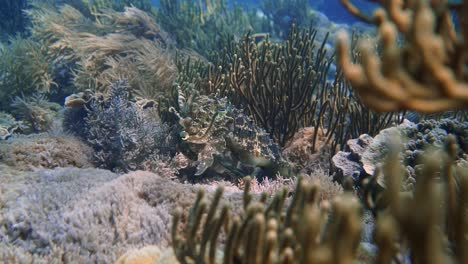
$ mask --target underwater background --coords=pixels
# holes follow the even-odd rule
[[[261,0],[0,0],[0,263],[198,263],[468,263],[468,0],[375,0]]]

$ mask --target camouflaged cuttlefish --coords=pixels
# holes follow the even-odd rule
[[[185,97],[179,89],[178,101],[180,110],[171,109],[178,117],[183,130],[181,134],[182,139],[188,144],[191,151],[197,153],[196,170],[195,175],[201,175],[209,169],[219,173],[226,172],[242,177],[246,173],[245,166],[255,168],[251,174],[258,175],[259,171],[264,171],[266,176],[273,177],[279,172],[283,177],[291,174],[288,164],[282,159],[279,147],[272,141],[268,133],[254,124],[248,116],[228,102],[227,98],[214,95],[200,95],[195,92]]]

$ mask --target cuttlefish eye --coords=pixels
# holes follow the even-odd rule
[[[191,126],[192,122],[192,119],[189,117],[184,118],[181,122],[181,125],[186,128]]]
[[[181,133],[179,134],[182,140],[187,140],[189,138],[189,134],[185,131],[181,131],[183,132],[179,132]]]

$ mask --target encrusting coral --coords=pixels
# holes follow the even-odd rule
[[[21,263],[86,263],[90,261],[96,263],[113,263],[125,252],[134,247],[142,247],[149,244],[156,244],[160,246],[167,246],[170,238],[172,208],[179,206],[188,209],[196,196],[195,186],[179,184],[169,179],[174,172],[166,167],[161,166],[156,174],[141,171],[125,175],[115,174],[107,170],[95,169],[59,168],[21,175],[8,175],[2,168],[2,203],[0,207],[0,234],[2,238],[0,245],[0,263],[16,263],[14,262],[2,262],[8,253]],[[48,262],[42,260],[53,257],[53,261]],[[57,249],[61,250],[60,255],[54,254]]]
[[[93,154],[93,150],[87,145],[79,139],[69,135],[53,135],[46,133],[41,134],[23,135],[15,135],[7,140],[0,143],[0,161],[8,165],[13,166],[19,170],[34,170],[59,167],[71,167],[69,166],[84,168],[93,166],[90,158]]]
[[[349,0],[342,0],[346,7],[354,14],[363,20],[377,25],[382,42],[382,55],[380,59],[371,50],[370,45],[365,43],[361,45],[362,65],[355,65],[350,58],[348,41],[345,33],[339,37],[338,50],[341,65],[346,77],[358,91],[365,103],[376,110],[385,112],[398,111],[405,109],[426,113],[431,113],[463,108],[468,105],[468,16],[468,1],[464,0],[457,3],[452,3],[446,0],[440,1],[429,1],[425,0],[407,1],[392,0],[388,1],[372,1],[380,4],[383,8],[378,9],[372,18],[361,13]],[[458,18],[458,33],[452,19],[452,13]],[[403,44],[399,45],[399,34],[404,38]]]
[[[400,162],[404,168],[403,175],[404,181],[403,190],[412,190],[416,180],[416,171],[421,169],[423,165],[419,161],[427,154],[443,148],[447,137],[450,136],[454,138],[457,145],[458,150],[455,157],[455,162],[461,166],[466,162],[466,154],[468,150],[468,122],[461,122],[456,119],[447,119],[433,120],[424,120],[418,123],[414,123],[406,120],[400,125],[382,130],[379,134],[374,137],[364,134],[357,139],[349,140],[344,151],[340,151],[332,158],[335,174],[335,179],[341,182],[346,178],[352,178],[358,186],[362,178],[381,172],[380,166],[386,162],[395,137],[399,139],[400,149],[401,153],[399,154]],[[384,186],[384,182],[381,177],[378,184]]]

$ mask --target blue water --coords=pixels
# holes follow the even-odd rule
[[[340,2],[340,0],[310,0],[309,3],[312,8],[323,13],[331,20],[337,23],[350,23],[358,22],[358,20],[346,10]],[[363,10],[366,14],[370,15],[376,9],[377,5],[368,1],[364,0],[353,0],[352,2],[361,10]],[[239,0],[235,1],[232,1],[232,3],[237,3],[242,4],[250,8],[259,8],[261,4],[261,1],[255,0]],[[159,7],[159,0],[151,0],[152,4]]]

